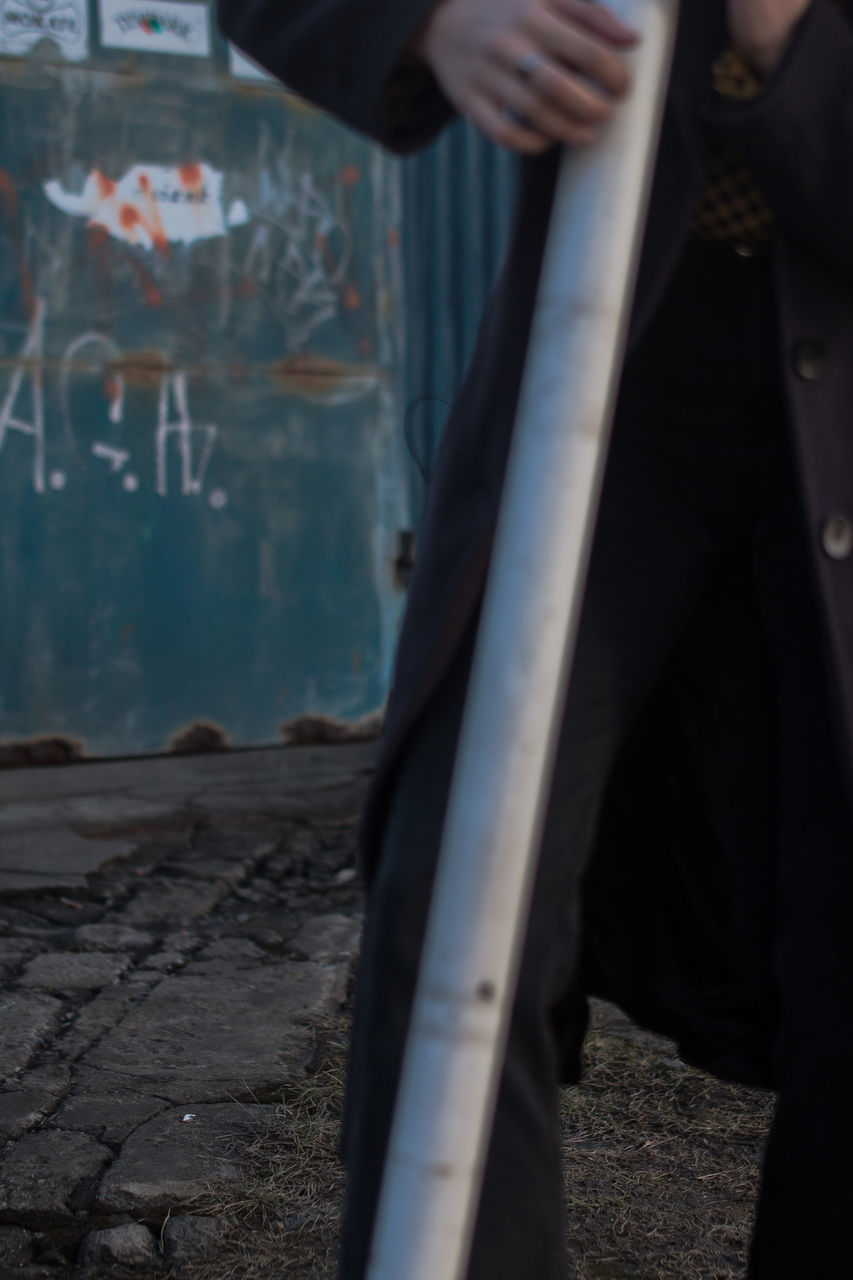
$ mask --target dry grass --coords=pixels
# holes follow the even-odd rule
[[[300,1084],[291,1086],[270,1122],[240,1154],[243,1171],[242,1187],[224,1204],[214,1198],[201,1209],[218,1217],[225,1229],[217,1254],[180,1275],[188,1280],[322,1280],[333,1277],[344,1183],[343,1172],[337,1155],[346,1058],[346,1024],[342,1022],[320,1030],[314,1071]]]
[[[772,1113],[772,1097],[765,1091],[724,1084],[679,1062],[669,1041],[633,1030],[627,1022],[600,1011],[586,1045],[587,1066],[583,1086],[565,1090],[563,1108],[567,1215],[578,1280],[736,1280],[744,1274],[763,1144]]]
[[[680,1063],[668,1042],[636,1031],[624,1020],[600,1009],[586,1046],[587,1070],[583,1085],[565,1091],[563,1106],[567,1217],[577,1280],[735,1280],[743,1275],[763,1141],[771,1115],[771,1098],[761,1091],[725,1085]],[[345,1028],[338,1026],[324,1033],[316,1071],[288,1095],[270,1125],[245,1153],[244,1185],[238,1198],[212,1208],[226,1224],[226,1234],[216,1258],[192,1270],[194,1280],[332,1280],[343,1180],[336,1154],[345,1057]]]

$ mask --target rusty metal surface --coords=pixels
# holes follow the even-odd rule
[[[397,164],[274,86],[233,77],[227,47],[212,33],[210,54],[189,57],[98,47],[99,10],[91,4],[88,58],[71,62],[45,43],[0,61],[0,742],[45,735],[69,735],[91,755],[163,751],[183,726],[209,722],[235,747],[274,742],[281,724],[310,713],[356,722],[383,703],[403,590],[398,575],[399,531],[410,526],[401,425],[400,179]]]

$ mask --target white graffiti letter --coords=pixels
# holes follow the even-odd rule
[[[110,465],[111,472],[115,473],[121,471],[130,458],[130,453],[126,450],[117,448],[99,441],[92,444],[92,452],[94,456],[107,461]]]
[[[186,375],[182,373],[169,373],[162,378],[160,388],[157,425],[155,442],[156,492],[164,498],[168,493],[167,458],[169,437],[175,434],[181,466],[181,491],[184,496],[198,495],[202,492],[205,475],[217,433],[217,427],[211,423],[196,428],[192,423],[188,409]],[[193,433],[201,433],[203,440],[199,457],[194,470],[193,449]],[[170,413],[174,406],[174,420]]]
[[[125,379],[118,367],[121,355],[120,348],[105,334],[91,330],[81,335],[67,346],[60,363],[60,402],[66,438],[71,448],[74,443],[69,403],[69,384],[71,375],[82,351],[88,346],[102,346],[112,361],[105,390],[109,400],[108,416],[112,425],[120,425],[123,420],[125,392]]]
[[[33,487],[37,493],[45,493],[45,459],[43,361],[44,299],[36,298],[29,332],[20,355],[20,363],[15,366],[10,385],[0,410],[0,452],[4,445],[7,432],[13,430],[33,437],[34,443],[32,478]],[[17,399],[26,375],[32,379],[32,423],[13,416]]]

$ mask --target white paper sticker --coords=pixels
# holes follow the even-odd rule
[[[143,3],[135,4],[130,0],[100,0],[100,20],[101,42],[104,47],[149,51],[153,53],[174,54],[195,57],[208,57],[211,49],[209,10],[206,4],[172,2],[168,0],[150,5]]]
[[[170,244],[191,244],[196,241],[226,235],[226,228],[245,225],[251,216],[243,200],[234,200],[226,212],[223,206],[223,174],[206,163],[195,163],[177,167],[136,164],[117,179],[96,169],[89,173],[79,194],[66,190],[58,180],[44,182],[45,195],[55,207],[70,215],[85,218],[89,225],[100,226],[116,239],[149,250],[168,253]]]
[[[0,0],[0,55],[22,56],[43,39],[52,42],[66,60],[77,61],[86,58],[89,49],[87,0]]]
[[[260,81],[275,82],[275,78],[270,75],[254,61],[247,57],[232,44],[229,44],[229,71],[232,76],[239,79]]]

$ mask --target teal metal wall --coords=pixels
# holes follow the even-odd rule
[[[141,9],[112,0],[4,0],[0,24],[0,744],[40,734],[68,735],[96,755],[159,751],[195,721],[213,721],[234,746],[274,742],[281,724],[309,711],[353,720],[379,706],[385,697],[402,595],[396,560],[401,532],[412,525],[402,422],[413,379],[402,367],[401,167],[229,57],[204,4],[155,4]]]
[[[412,461],[412,504],[416,523],[421,513],[430,472],[450,403],[461,382],[470,356],[483,310],[504,254],[511,224],[517,180],[517,161],[513,154],[492,145],[468,123],[461,120],[448,129],[429,150],[406,160],[403,167],[404,253],[407,306],[405,362],[406,382],[405,433]]]

